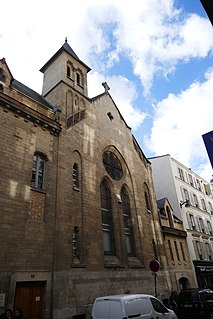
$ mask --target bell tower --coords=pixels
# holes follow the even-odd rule
[[[64,45],[58,50],[40,70],[44,74],[43,83],[42,95],[45,97],[49,92],[51,90],[58,84],[62,81],[68,85],[72,87],[78,91],[82,94],[86,96],[88,95],[87,86],[87,73],[91,70],[85,63],[81,61],[73,50],[68,43],[66,37]]]
[[[88,97],[87,80],[87,73],[91,70],[85,63],[81,61],[73,50],[68,43],[66,37],[65,42],[62,46],[46,63],[40,70],[44,74],[43,81],[42,96],[48,100],[48,101],[61,109],[62,115],[66,118],[71,114],[75,114],[75,112],[79,111],[80,106],[82,108],[81,104],[84,104],[83,100]]]

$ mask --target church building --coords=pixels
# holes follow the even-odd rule
[[[40,70],[43,74],[43,83],[42,94],[37,93],[14,78],[5,58],[0,59],[0,173],[0,221],[0,313],[5,308],[15,309],[20,307],[24,310],[24,319],[77,319],[90,318],[92,305],[96,297],[105,295],[125,293],[128,289],[132,293],[146,293],[155,294],[161,299],[172,289],[168,271],[152,177],[151,164],[144,154],[109,92],[109,87],[105,81],[100,89],[102,93],[92,98],[88,98],[87,75],[90,69],[75,53],[66,40],[64,44],[46,63]],[[152,260],[157,260],[160,265],[159,271],[154,275],[149,266]]]

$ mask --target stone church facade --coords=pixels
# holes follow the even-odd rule
[[[42,96],[14,79],[5,59],[0,60],[0,137],[1,156],[0,160],[1,184],[0,200],[1,208],[0,240],[1,244],[0,255],[0,311],[5,307],[16,308],[20,305],[24,310],[26,319],[43,318],[90,318],[91,305],[97,296],[111,294],[123,293],[128,289],[133,293],[156,293],[162,299],[171,288],[163,242],[158,216],[150,163],[146,158],[110,95],[107,83],[103,83],[104,93],[89,99],[87,92],[87,74],[91,69],[81,61],[66,41],[63,45],[40,70],[44,74]],[[160,262],[160,269],[157,275],[157,286],[154,288],[154,277],[149,267],[149,262],[156,259]]]

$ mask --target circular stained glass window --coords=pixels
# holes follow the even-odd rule
[[[110,176],[111,178],[115,180],[119,180],[122,178],[123,174],[122,168],[121,164],[119,160],[115,154],[109,151],[107,151],[103,153],[103,163],[105,168],[107,172]]]

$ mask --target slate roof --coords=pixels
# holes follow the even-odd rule
[[[169,204],[170,204],[167,198],[165,197],[163,198],[162,198],[158,200],[157,201],[157,205],[158,209],[161,209],[165,207],[166,200]],[[182,220],[176,216],[174,212],[171,214],[173,214],[173,218],[179,222],[183,223],[182,222]]]
[[[164,208],[165,204],[165,203],[167,199],[165,196],[164,198],[162,198],[158,200],[157,201],[157,205],[159,209]]]
[[[51,109],[54,109],[53,105],[52,105],[46,100],[40,94],[33,90],[28,87],[20,82],[14,79],[12,79],[11,82],[11,87],[19,91],[25,95],[31,98],[37,102],[46,106]]]
[[[71,56],[81,63],[81,64],[85,66],[88,71],[88,73],[91,69],[91,68],[87,66],[84,62],[81,61],[73,50],[67,42],[67,40],[65,40],[65,42],[61,48],[52,56],[40,70],[43,73],[50,64],[64,51],[68,53]]]

